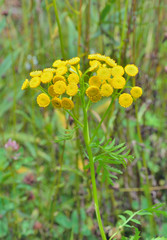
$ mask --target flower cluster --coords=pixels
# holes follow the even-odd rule
[[[139,86],[131,87],[130,93],[122,93],[125,88],[127,88],[127,81],[124,76],[125,72],[129,76],[135,77],[138,72],[138,68],[133,64],[129,64],[124,68],[116,63],[113,59],[104,55],[98,54],[88,54],[89,63],[90,67],[82,74],[79,63],[81,58],[75,57],[71,59],[66,61],[58,60],[54,61],[52,68],[46,68],[42,71],[36,71],[30,72],[30,80],[26,79],[22,86],[22,91],[28,87],[33,88],[38,88],[44,92],[37,96],[37,102],[40,107],[47,107],[51,102],[54,108],[62,108],[70,110],[74,108],[73,97],[79,92],[83,90],[79,88],[81,82],[85,84],[81,84],[87,96],[91,102],[97,102],[103,97],[110,97],[114,92],[119,98],[119,103],[122,107],[126,108],[130,106],[133,102],[133,100],[139,98],[142,94],[142,90]],[[89,78],[88,82],[85,81],[87,75]]]
[[[127,81],[124,76],[125,72],[128,76],[132,76],[132,77],[136,76],[138,72],[138,68],[133,64],[129,64],[124,68],[116,63],[113,59],[104,55],[98,54],[90,54],[88,56],[90,67],[90,71],[93,72],[93,77],[92,75],[89,79],[89,85],[86,91],[86,94],[90,100],[90,101],[95,102],[99,101],[102,97],[108,97],[112,95],[115,89],[116,90],[118,91],[119,99],[119,103],[122,107],[126,108],[130,106],[133,102],[133,99],[135,99],[139,98],[142,94],[142,90],[141,88],[136,86],[131,88],[130,94],[128,93],[122,93],[122,92],[126,87]]]
[[[37,96],[37,102],[40,107],[47,107],[51,102],[53,106],[55,108],[61,108],[68,109],[70,110],[74,108],[74,104],[72,100],[72,97],[76,95],[78,92],[78,88],[79,78],[82,74],[82,72],[78,69],[80,68],[79,61],[80,63],[80,58],[76,57],[66,61],[57,60],[52,64],[53,68],[47,68],[42,71],[36,71],[30,72],[30,74],[31,80],[26,79],[23,84],[22,86],[22,90],[26,89],[27,87],[34,88],[39,88],[44,92]]]

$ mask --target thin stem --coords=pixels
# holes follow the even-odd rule
[[[83,128],[84,127],[82,123],[77,119],[73,113],[67,110],[65,111],[78,123],[81,128]]]
[[[101,120],[95,130],[93,135],[90,140],[90,144],[92,142],[97,133],[97,132],[105,118],[108,114],[111,109],[113,103],[115,99],[115,97],[113,97],[110,103],[110,104],[107,109],[103,116],[102,116]]]
[[[53,4],[56,18],[58,27],[60,42],[62,55],[63,59],[65,59],[64,46],[62,36],[61,27],[59,19],[58,10],[57,9],[56,0],[53,0]]]
[[[121,40],[119,52],[119,65],[121,62],[121,57],[122,49],[124,44],[125,36],[126,27],[127,19],[128,8],[129,4],[129,0],[126,0],[125,7],[124,19],[122,31],[121,38]]]
[[[78,50],[77,48],[78,55],[80,55],[81,45],[81,40],[82,26],[82,0],[80,0],[79,8],[79,12],[78,27]]]
[[[50,11],[50,7],[48,1],[49,0],[45,0],[45,2],[47,14],[49,26],[49,30],[51,42],[51,45],[54,53],[55,50],[54,47],[54,43],[52,35],[52,23]]]
[[[81,210],[80,212],[81,207],[80,204],[81,204],[80,200],[79,191],[80,187],[80,183],[81,179],[79,175],[76,174],[75,176],[75,180],[76,184],[75,183],[76,193],[76,203],[77,207],[78,221],[78,239],[81,239],[82,238],[81,225]],[[76,169],[79,170],[79,151],[81,143],[80,142],[79,134],[79,130],[77,126],[77,122],[75,122],[76,130],[75,129],[76,135],[76,160],[75,158],[76,162]],[[75,114],[77,117],[78,119],[79,115],[79,109],[80,105],[79,103],[79,99],[77,96],[76,103]]]
[[[93,156],[91,148],[89,143],[90,143],[89,131],[88,120],[87,113],[84,105],[83,104],[84,121],[84,138],[88,155],[89,156],[90,168],[91,172],[91,176],[93,191],[93,197],[95,206],[95,210],[98,223],[102,239],[105,240],[107,240],[106,237],[103,227],[103,226],[100,214],[98,199],[97,194],[96,182],[95,175],[95,171],[94,167]]]

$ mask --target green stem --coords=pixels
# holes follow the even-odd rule
[[[151,207],[153,205],[152,200],[151,194],[151,190],[149,178],[148,168],[146,160],[144,151],[142,149],[141,156],[142,154],[143,166],[145,170],[145,173],[146,183],[144,183],[142,177],[141,179],[144,190],[145,195],[147,200],[148,206]],[[140,144],[141,143],[143,143],[143,139],[142,138],[140,126],[138,118],[138,107],[136,103],[135,104],[136,121],[137,127],[137,132]],[[156,225],[155,220],[153,215],[149,216],[150,225],[151,227],[150,232],[152,236],[156,235],[157,231],[156,230]]]
[[[62,55],[63,57],[63,59],[65,59],[64,46],[62,38],[61,26],[60,23],[58,13],[56,2],[56,0],[53,0],[53,4],[56,18],[58,27],[60,42]]]
[[[93,156],[91,148],[89,143],[90,143],[89,131],[88,120],[87,113],[85,108],[83,105],[84,121],[84,138],[88,155],[89,157],[90,166],[91,174],[92,185],[93,191],[93,197],[95,206],[95,210],[98,223],[99,228],[100,230],[101,236],[103,240],[107,240],[106,237],[103,227],[102,221],[101,219],[99,207],[97,193],[96,183],[95,174],[94,164],[93,160]]]
[[[55,50],[54,47],[54,43],[52,35],[52,23],[50,11],[50,7],[48,1],[49,0],[45,0],[45,2],[47,14],[49,26],[49,30],[51,42],[51,45],[54,53]]]
[[[92,142],[97,133],[97,132],[105,118],[108,114],[111,109],[113,103],[115,99],[115,97],[113,97],[106,111],[102,117],[101,120],[95,130],[93,135],[90,140],[90,144]]]
[[[82,27],[82,0],[80,0],[79,8],[79,12],[78,27],[78,47],[77,52],[79,57],[81,50],[81,41]]]
[[[84,127],[82,123],[75,117],[73,113],[67,110],[65,111],[78,123],[81,128],[83,128]]]
[[[119,52],[119,63],[118,61],[119,65],[121,63],[121,59],[122,49],[124,44],[125,36],[126,27],[127,19],[128,12],[129,0],[126,0],[125,7],[124,19],[122,31],[121,38],[121,40]]]

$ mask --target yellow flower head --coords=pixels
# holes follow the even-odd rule
[[[30,80],[29,84],[31,89],[32,88],[35,88],[39,86],[41,82],[41,78],[39,77],[34,77]]]
[[[129,76],[136,76],[138,72],[138,68],[133,64],[128,64],[127,66],[126,64],[125,71]]]
[[[111,69],[111,72],[112,76],[122,76],[124,73],[124,68],[122,66],[118,65],[114,67]]]
[[[42,71],[45,72],[50,72],[55,73],[56,71],[56,69],[52,68],[46,68]]]
[[[64,81],[66,84],[66,80],[65,77],[60,75],[56,75],[55,77],[54,75],[53,82],[54,83],[58,81]]]
[[[87,88],[86,93],[86,94],[92,102],[98,102],[101,98],[101,96],[99,88],[95,86],[91,86]]]
[[[62,106],[62,100],[57,97],[54,97],[51,101],[54,108],[61,108]]]
[[[97,64],[96,62],[95,64],[90,67],[89,66],[89,71],[92,72],[94,72],[98,70],[99,66],[98,62]]]
[[[47,107],[50,103],[50,99],[48,95],[44,93],[40,93],[42,94],[38,95],[37,100],[37,102],[40,107]]]
[[[93,60],[100,56],[100,54],[96,53],[98,54],[89,54],[88,57],[89,60]]]
[[[45,83],[49,83],[52,79],[53,77],[53,73],[48,71],[49,72],[43,72],[41,76],[41,82],[45,84]]]
[[[97,76],[99,76],[101,80],[108,80],[106,79],[110,78],[111,74],[111,68],[101,67],[97,70]]]
[[[97,86],[99,88],[101,84],[100,78],[97,76],[92,76],[89,80],[89,85],[92,86]]]
[[[98,64],[99,67],[101,67],[101,63],[100,62],[96,60],[91,60],[93,61],[89,61],[89,65],[92,66],[96,64]]]
[[[133,87],[132,88],[130,92],[131,94],[134,98],[139,98],[142,94],[142,88],[141,88],[137,86]]]
[[[99,101],[101,98],[102,97],[100,93],[95,96],[91,97],[88,98],[91,100],[91,101],[95,103]]]
[[[111,83],[113,87],[113,88],[117,89],[121,89],[125,86],[126,82],[124,77],[120,76],[114,76],[116,77],[112,78],[112,82]]]
[[[66,62],[71,65],[76,65],[80,62],[80,58],[79,57],[75,57],[71,59]]]
[[[53,86],[53,88],[56,94],[60,94],[60,95],[64,93],[65,93],[66,89],[66,85],[65,82],[61,81],[57,81]]]
[[[88,55],[88,59],[93,60],[94,59],[100,61],[105,61],[106,56],[102,55],[98,53],[96,54],[92,54]]]
[[[30,72],[30,76],[32,77],[36,77],[41,76],[42,72],[43,71],[38,70],[36,71]]]
[[[53,97],[57,96],[57,95],[54,90],[54,85],[50,85],[48,89],[48,92],[51,97]]]
[[[66,66],[62,66],[56,69],[56,74],[59,75],[63,75],[67,73],[67,71],[68,71]]]
[[[117,65],[115,61],[116,60],[111,59],[110,57],[106,57],[105,60],[106,64],[111,67],[113,67]]]
[[[66,61],[58,60],[54,61],[54,62],[52,66],[55,67],[61,67],[66,65],[68,63]]]
[[[99,88],[95,86],[91,86],[87,88],[86,93],[86,94],[91,101],[94,102],[98,102],[101,98],[101,96]]]
[[[119,98],[119,103],[122,107],[126,108],[130,106],[131,106],[132,102],[133,104],[133,99],[130,94],[126,93],[124,93],[120,95]]]
[[[29,87],[29,82],[27,78],[23,83],[21,89],[22,90],[23,90]]]
[[[100,91],[98,87],[96,86],[91,86],[89,87],[88,87],[86,91],[86,95],[89,97],[93,97],[101,93],[100,92]]]
[[[105,84],[102,85],[100,92],[103,97],[108,97],[113,93],[113,89],[110,84],[105,83]]]
[[[78,87],[77,84],[73,83],[71,83],[67,86],[66,91],[67,95],[71,96],[75,96],[76,95],[78,91]]]
[[[62,107],[66,109],[70,110],[74,108],[74,104],[72,100],[68,98],[64,97],[62,100]]]
[[[74,83],[78,84],[79,82],[79,76],[75,73],[71,73],[70,75],[69,73],[68,80],[69,83]]]

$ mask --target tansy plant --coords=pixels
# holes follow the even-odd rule
[[[111,58],[100,54],[90,54],[88,57],[90,67],[84,73],[80,69],[80,57],[75,57],[67,61],[57,60],[53,63],[52,68],[47,68],[43,70],[30,72],[30,80],[26,79],[22,86],[22,90],[28,88],[37,88],[42,92],[37,97],[37,104],[41,107],[48,107],[51,103],[54,109],[58,109],[62,108],[70,114],[77,125],[82,131],[86,148],[86,155],[89,160],[88,168],[90,168],[94,203],[98,223],[102,239],[106,240],[106,237],[101,218],[99,208],[95,175],[95,163],[97,166],[96,170],[103,181],[113,184],[113,178],[116,178],[116,173],[121,173],[121,171],[115,167],[121,164],[125,166],[127,161],[132,157],[125,151],[126,148],[123,143],[116,146],[114,140],[108,139],[105,144],[104,139],[99,141],[97,135],[99,129],[103,121],[109,112],[111,111],[112,105],[117,98],[121,107],[126,108],[131,106],[133,102],[142,95],[142,89],[138,86],[130,87],[130,77],[135,77],[138,73],[138,68],[133,64],[128,64],[125,68],[119,65]],[[111,101],[101,120],[93,132],[90,131],[88,119],[89,110],[92,104],[101,100],[103,98],[110,98]],[[83,117],[77,118],[73,110],[75,106],[75,96],[78,95],[80,99],[81,107],[83,111]]]

